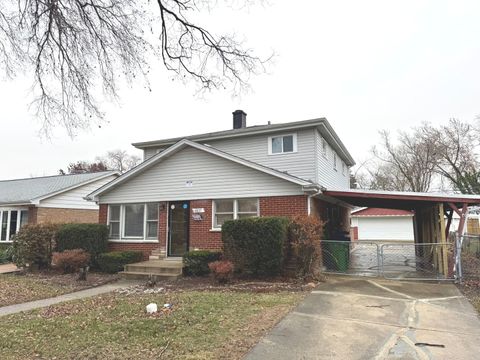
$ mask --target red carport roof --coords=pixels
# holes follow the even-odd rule
[[[391,217],[400,216],[413,216],[413,211],[409,210],[397,209],[377,208],[373,208],[362,208],[352,211],[351,214],[352,216],[363,217],[388,217],[393,216]]]
[[[461,208],[465,203],[467,206],[476,205],[480,205],[480,195],[449,194],[445,193],[430,193],[408,192],[383,191],[349,189],[345,190],[323,190],[323,195],[334,198],[355,206],[380,208],[412,210],[417,208],[429,206],[438,203],[443,203],[450,207],[449,204],[453,204],[457,207]]]

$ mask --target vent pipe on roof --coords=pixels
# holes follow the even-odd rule
[[[238,129],[247,127],[246,126],[246,118],[247,114],[242,110],[237,110],[232,113],[233,115],[233,129]]]

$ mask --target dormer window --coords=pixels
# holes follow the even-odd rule
[[[297,138],[296,134],[286,134],[279,136],[273,136],[268,138],[268,147],[269,155],[283,154],[288,153],[292,153],[297,152]]]

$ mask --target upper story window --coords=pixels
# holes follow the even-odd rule
[[[342,175],[345,175],[345,171],[346,167],[345,163],[342,161]]]
[[[327,143],[325,139],[323,137],[322,140],[322,154],[326,159],[327,155]]]
[[[214,229],[219,229],[225,221],[238,219],[250,217],[255,217],[259,215],[258,198],[246,198],[244,199],[230,199],[214,200],[213,203],[213,225],[212,223]]]
[[[333,154],[333,169],[336,170],[337,170],[337,156],[335,152]]]
[[[268,147],[269,145],[268,151],[269,155],[292,153],[297,152],[297,134],[286,134],[279,136],[273,136],[268,138]]]

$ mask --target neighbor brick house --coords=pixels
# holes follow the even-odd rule
[[[242,111],[235,111],[233,118],[233,129],[224,131],[177,138],[151,141],[132,144],[144,152],[144,162],[91,194],[87,197],[100,205],[99,221],[110,226],[110,248],[116,250],[142,250],[146,258],[151,251],[160,249],[170,257],[181,257],[187,250],[198,249],[221,250],[221,226],[225,220],[256,216],[289,216],[313,214],[327,222],[327,232],[339,229],[349,231],[348,217],[350,209],[337,200],[322,195],[321,190],[326,187],[333,189],[349,189],[349,168],[354,165],[353,159],[326,119],[321,119],[246,127],[246,114]]]
[[[0,243],[10,243],[14,234],[25,224],[47,223],[92,223],[98,221],[98,205],[85,200],[86,195],[116,178],[119,174],[114,171],[69,175],[62,175],[9,180],[0,181]]]

